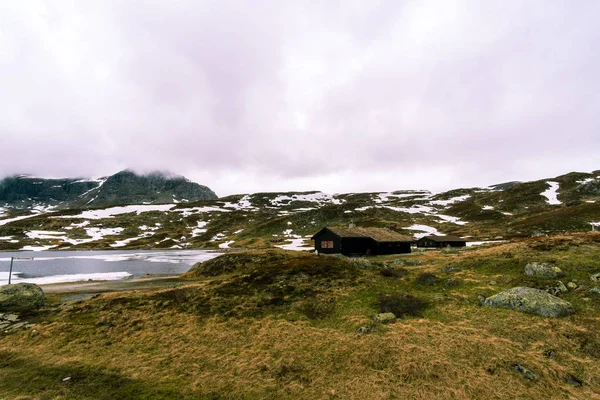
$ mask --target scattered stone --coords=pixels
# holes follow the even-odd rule
[[[594,282],[600,282],[600,273],[595,273],[590,276],[590,280]]]
[[[67,382],[71,380],[71,378],[72,377],[68,376],[64,378],[63,377],[62,382]]]
[[[579,387],[583,386],[583,382],[581,380],[574,376],[570,374],[568,374],[565,380],[568,384],[575,387]]]
[[[9,331],[11,331],[16,330],[23,327],[26,327],[27,324],[28,326],[27,322],[19,322],[15,324],[13,324],[6,329]]]
[[[448,279],[445,283],[445,284],[447,287],[451,287],[458,286],[460,284],[460,280],[456,279]]]
[[[564,276],[564,274],[561,269],[548,263],[542,262],[531,262],[526,265],[524,272],[526,275],[542,279],[555,279]]]
[[[359,335],[361,335],[368,334],[374,332],[375,328],[371,326],[362,326],[355,332]]]
[[[536,374],[532,371],[526,367],[520,364],[516,363],[511,366],[511,367],[514,371],[518,373],[524,377],[530,380],[537,380],[538,378],[537,374]]]
[[[555,285],[547,287],[545,291],[551,294],[551,295],[558,296],[558,295],[563,293],[567,293],[568,291],[567,287],[560,281],[558,281]]]
[[[587,302],[591,301],[591,298],[585,297],[581,299],[582,301]]]
[[[421,273],[416,277],[415,282],[420,285],[426,285],[433,286],[439,283],[439,278],[435,275],[432,273],[426,272],[422,272],[424,273]]]
[[[15,322],[19,321],[19,316],[16,314],[4,314],[1,319],[11,322]]]
[[[598,287],[595,287],[589,290],[589,292],[593,294],[600,295],[600,286],[596,286]]]
[[[485,302],[486,298],[484,296],[480,295],[478,295],[477,298],[477,302],[479,306],[483,306]]]
[[[44,305],[45,301],[45,296],[43,290],[37,285],[29,283],[18,283],[20,284],[5,285],[0,288],[0,310],[5,311],[27,311],[37,309]]]
[[[375,315],[374,318],[375,321],[381,323],[388,323],[393,322],[397,319],[396,318],[394,314],[390,312],[385,312],[387,313],[380,313]]]
[[[509,309],[529,313],[546,317],[560,317],[569,315],[574,313],[574,309],[572,305],[566,301],[541,290],[527,287],[516,287],[489,297],[484,301],[484,306]]]
[[[442,271],[446,273],[454,272],[458,272],[462,271],[462,268],[456,267],[449,265],[448,265],[444,267],[443,266]]]
[[[491,285],[495,285],[498,283],[494,280],[492,280],[488,283]]]
[[[555,359],[557,355],[556,351],[552,349],[544,351],[544,356],[548,358]]]
[[[578,288],[578,285],[574,282],[568,282],[567,285],[568,288],[572,290],[574,290]]]

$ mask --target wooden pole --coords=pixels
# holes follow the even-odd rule
[[[13,264],[14,257],[11,257],[10,267],[8,279],[8,283],[9,285],[11,284],[11,280]]]

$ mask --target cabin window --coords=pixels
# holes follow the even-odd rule
[[[333,244],[335,242],[331,241],[321,241],[321,248],[330,248],[332,249],[334,247]]]

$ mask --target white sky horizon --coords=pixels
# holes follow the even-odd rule
[[[0,146],[0,177],[24,173],[45,177],[99,177],[125,169],[170,171],[211,188],[218,194],[320,190],[331,193],[389,191],[407,189],[443,190],[549,178],[573,171],[587,172],[600,169],[600,52],[600,2],[556,0],[504,1],[457,0],[316,2],[182,0],[173,5],[157,0],[53,1],[23,0],[0,2]]]

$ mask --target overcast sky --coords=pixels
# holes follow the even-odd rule
[[[600,168],[600,1],[505,0],[467,1],[437,0],[210,1],[118,0],[0,0],[0,177],[25,172],[44,177],[103,176],[128,168],[140,171],[166,170],[209,186],[220,195],[262,191],[321,190],[329,192],[377,191],[424,188],[439,190],[549,177],[575,170],[587,172]]]

